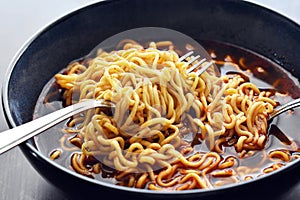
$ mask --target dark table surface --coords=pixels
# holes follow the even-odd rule
[[[28,0],[24,1],[16,0],[1,0],[0,5],[0,53],[1,57],[0,62],[0,81],[2,84],[5,72],[14,56],[25,42],[35,33],[59,17],[73,10],[95,1],[87,0],[54,0],[48,1]],[[0,200],[12,200],[19,199],[26,200],[39,199],[37,200],[67,199],[67,197],[56,188],[49,183],[40,176],[25,158],[20,149],[17,147],[0,156]],[[250,1],[272,9],[290,18],[300,24],[300,1],[296,0],[283,1],[257,0]],[[300,199],[300,182],[287,193],[284,199],[289,200]],[[3,113],[2,111],[0,117],[0,132],[8,129]],[[2,104],[0,104],[0,110],[2,110]],[[0,135],[1,140],[1,132]]]

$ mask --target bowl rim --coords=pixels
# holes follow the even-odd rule
[[[253,179],[247,181],[243,181],[238,183],[228,184],[221,186],[212,188],[204,189],[183,190],[179,191],[167,190],[159,190],[157,191],[145,189],[133,188],[116,185],[111,183],[105,182],[87,177],[69,169],[53,161],[48,157],[44,155],[33,145],[28,140],[19,145],[24,148],[22,148],[22,152],[27,151],[35,156],[40,158],[47,163],[69,175],[73,176],[84,181],[97,185],[128,192],[140,193],[152,195],[159,195],[163,194],[168,195],[179,195],[198,194],[203,193],[208,194],[213,193],[218,191],[223,192],[230,189],[235,189],[244,185],[248,185],[267,178],[276,174],[286,171],[297,164],[300,164],[300,159],[287,164],[287,165],[275,171]],[[75,8],[74,8],[59,16],[45,25],[37,31],[26,41],[24,43],[16,53],[9,64],[3,82],[2,81],[1,96],[2,103],[5,119],[5,121],[11,129],[17,126],[11,114],[9,103],[8,93],[9,89],[9,83],[15,66],[23,54],[25,52],[32,42],[34,42],[40,35],[66,19],[81,12],[82,11],[99,4],[110,3],[114,0],[100,0],[96,1],[89,2]],[[228,0],[252,6],[257,7],[257,9],[262,9],[272,15],[276,15],[281,18],[286,20],[296,25],[300,28],[299,24],[283,15],[282,14],[263,6],[246,0],[240,1],[232,0]]]

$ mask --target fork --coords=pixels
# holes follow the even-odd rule
[[[61,109],[18,126],[0,133],[0,154],[1,154],[27,140],[70,117],[82,112],[93,108],[112,109],[115,107],[115,104],[104,100],[96,100],[92,99],[90,100],[86,100],[69,106]],[[199,55],[195,56],[190,56],[195,52],[191,51],[179,58],[178,62],[182,62],[188,58],[191,58],[186,62],[190,66],[187,70],[187,73],[191,73],[193,70],[199,76],[208,68],[214,64],[214,61],[210,61],[203,66],[200,66],[208,60],[204,58],[199,61],[197,60],[201,57]],[[297,99],[281,107],[273,112],[270,116],[269,120],[270,120],[282,113],[286,111],[294,108],[300,106],[300,99]]]
[[[89,109],[96,108],[101,108],[103,109],[108,108],[112,109],[116,106],[112,103],[107,101],[101,100],[86,100],[81,102],[80,102],[61,109],[23,124],[8,130],[4,131],[0,133],[0,154],[1,154],[16,146],[25,141],[42,132],[64,120],[68,119],[70,117]],[[190,56],[195,52],[191,51],[179,58],[178,62],[181,62],[185,60],[189,57],[192,57],[186,64],[190,65],[195,62],[200,56]],[[207,60],[204,58],[199,62],[198,62],[193,65],[188,69],[188,73],[189,73],[197,68]],[[205,71],[210,65],[207,64],[204,71],[200,73],[198,72],[199,75]]]

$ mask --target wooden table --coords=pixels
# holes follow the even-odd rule
[[[5,73],[9,64],[13,57],[24,43],[37,31],[64,14],[84,5],[93,2],[89,0],[54,0],[48,1],[28,0],[24,1],[16,0],[1,0],[0,7],[0,53],[1,57],[0,62],[0,73],[1,71],[0,81],[2,82]],[[67,199],[67,197],[41,177],[33,168],[23,155],[20,149],[17,147],[1,155],[0,156],[0,200],[14,200],[18,199],[27,200],[50,200]],[[300,1],[296,0],[282,1],[256,0],[250,0],[273,9],[287,16],[300,23]],[[284,199],[289,200],[300,199],[300,183],[290,190],[290,192],[286,195]],[[3,111],[0,114],[0,132],[8,128],[4,118]],[[2,111],[2,104],[0,104],[0,108]]]

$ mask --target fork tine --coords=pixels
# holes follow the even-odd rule
[[[207,60],[205,57],[198,62],[187,69],[187,73],[190,73],[195,70],[196,68],[197,69],[196,71],[197,76],[199,76],[211,66],[214,64],[214,61],[211,61],[204,66],[202,68],[198,69],[197,68],[203,64],[203,63],[207,61]],[[189,57],[195,52],[193,51],[191,51],[182,56],[178,59],[178,62],[181,62],[185,60]],[[189,65],[196,61],[199,57],[200,59],[200,55],[198,55],[191,58],[191,59],[187,61],[187,65]]]
[[[204,58],[197,63],[188,69],[187,68],[187,73],[189,73],[193,71],[202,64],[206,61],[206,58]]]
[[[189,66],[191,64],[199,58],[200,58],[200,55],[198,55],[190,59],[187,63]]]
[[[190,56],[195,52],[191,51],[182,56],[178,59],[178,62],[181,62]]]
[[[214,64],[214,61],[211,61],[208,63],[202,68],[196,71],[197,76],[199,76],[211,66]]]

